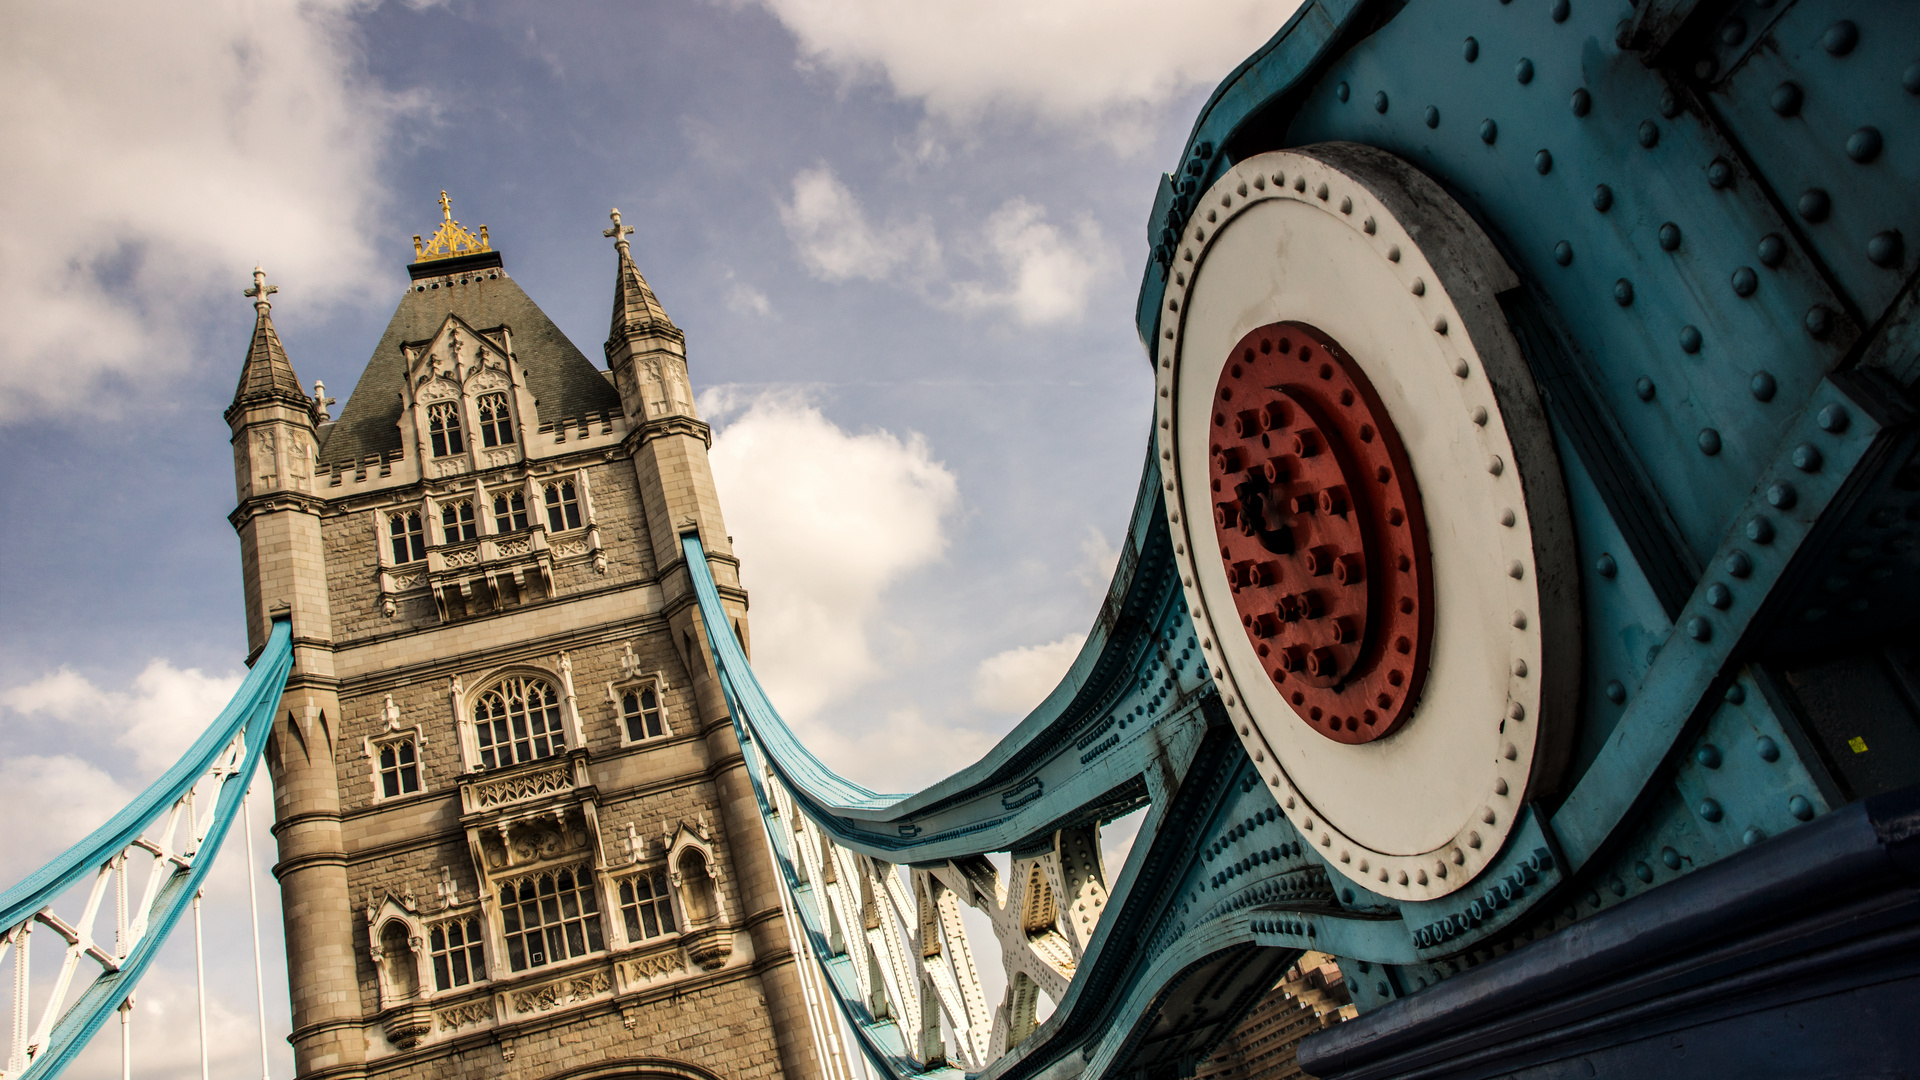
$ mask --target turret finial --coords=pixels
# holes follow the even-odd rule
[[[481,225],[477,234],[467,230],[451,217],[451,201],[444,189],[440,194],[438,201],[443,213],[443,222],[431,240],[424,242],[418,233],[413,237],[416,263],[475,254],[491,250],[487,226]]]
[[[271,305],[267,297],[278,292],[278,286],[267,284],[265,272],[257,265],[253,272],[254,285],[244,291],[243,295],[249,298],[253,298],[256,309],[263,313],[270,309]]]
[[[617,208],[613,208],[609,216],[613,223],[611,228],[603,230],[603,236],[615,239],[617,249],[622,256],[630,257],[630,245],[626,238],[635,231],[633,226],[623,225],[621,213]]]

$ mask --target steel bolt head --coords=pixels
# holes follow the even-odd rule
[[[1595,569],[1602,577],[1610,579],[1616,576],[1618,570],[1616,560],[1610,554],[1604,553],[1596,560]]]
[[[1658,230],[1657,239],[1660,247],[1664,250],[1670,252],[1677,250],[1682,240],[1681,230],[1676,223],[1669,221],[1661,225]]]
[[[1843,404],[1829,404],[1821,409],[1816,417],[1817,424],[1824,430],[1835,434],[1846,431],[1850,424],[1850,414]]]
[[[1733,167],[1725,158],[1715,158],[1707,168],[1706,175],[1710,186],[1716,189],[1724,189],[1732,185],[1734,177]]]
[[[1645,120],[1638,126],[1638,142],[1644,148],[1652,148],[1657,145],[1660,137],[1659,126],[1650,120]]]
[[[1679,344],[1683,351],[1689,354],[1698,353],[1702,347],[1703,340],[1700,331],[1692,325],[1682,326],[1678,336]]]
[[[1769,544],[1774,537],[1774,528],[1770,520],[1763,516],[1755,516],[1746,527],[1746,534],[1751,541],[1760,544]]]
[[[1570,99],[1570,109],[1575,117],[1585,117],[1591,110],[1592,101],[1590,92],[1584,88],[1579,88],[1574,91]]]
[[[1784,261],[1787,252],[1785,240],[1777,234],[1768,234],[1761,239],[1757,246],[1757,255],[1762,264],[1770,268],[1777,267]]]
[[[1720,28],[1718,36],[1722,44],[1730,47],[1738,45],[1745,39],[1747,32],[1747,25],[1743,19],[1736,17],[1727,20]]]
[[[1646,862],[1642,861],[1635,864],[1635,876],[1644,883],[1651,883],[1654,879],[1654,874],[1652,869]]]
[[[1849,136],[1845,145],[1845,151],[1850,158],[1858,163],[1870,163],[1878,157],[1883,147],[1884,141],[1879,130],[1868,124],[1858,129]]]
[[[1813,472],[1818,470],[1822,463],[1822,455],[1819,449],[1811,444],[1802,444],[1795,448],[1792,454],[1792,461],[1795,467],[1804,472]]]
[[[1350,96],[1350,89],[1348,83],[1342,81],[1337,84],[1335,88],[1335,95],[1338,101],[1344,103],[1348,101]]]
[[[1722,440],[1718,430],[1711,428],[1703,428],[1697,438],[1697,444],[1700,451],[1704,454],[1710,456],[1717,455],[1722,448]]]
[[[1710,585],[1706,593],[1706,599],[1709,605],[1717,609],[1724,610],[1731,606],[1732,598],[1731,590],[1724,584],[1716,582]]]
[[[1831,199],[1823,189],[1811,188],[1803,192],[1797,202],[1796,208],[1801,217],[1809,222],[1816,223],[1825,221],[1831,212]]]
[[[1784,510],[1792,508],[1797,502],[1797,492],[1791,484],[1784,481],[1772,483],[1767,489],[1766,496],[1769,504],[1778,509]]]
[[[1748,846],[1754,845],[1766,839],[1766,833],[1757,827],[1750,827],[1742,833],[1742,843]]]
[[[1463,42],[1463,59],[1469,63],[1475,62],[1479,54],[1479,44],[1474,37],[1468,36]]]
[[[1383,114],[1388,111],[1389,103],[1388,96],[1384,90],[1376,93],[1374,100],[1374,107],[1377,112]]]
[[[1874,235],[1868,242],[1866,250],[1870,262],[1883,268],[1898,269],[1903,261],[1903,236],[1898,230],[1885,230]]]
[[[1686,628],[1690,637],[1697,641],[1705,642],[1710,640],[1712,636],[1712,624],[1702,616],[1696,616],[1688,620]]]
[[[1665,118],[1670,120],[1676,118],[1683,109],[1676,93],[1671,87],[1662,92],[1659,108],[1660,114]]]
[[[1859,30],[1854,21],[1843,19],[1834,23],[1827,29],[1822,38],[1822,46],[1829,54],[1837,57],[1849,54],[1857,45],[1859,38]]]
[[[1703,768],[1716,769],[1722,764],[1722,755],[1718,748],[1710,743],[1700,745],[1694,756],[1696,760]]]
[[[1596,186],[1592,199],[1592,205],[1598,212],[1606,213],[1613,205],[1613,194],[1609,186],[1604,183]]]
[[[1440,121],[1440,115],[1437,107],[1430,105],[1426,108],[1423,118],[1425,125],[1431,129],[1437,128]]]
[[[1553,160],[1550,150],[1542,149],[1535,154],[1534,165],[1537,172],[1542,175],[1548,174],[1553,166]]]
[[[1483,143],[1490,145],[1496,141],[1498,130],[1497,123],[1493,119],[1489,118],[1484,120],[1479,129],[1479,135]]]
[[[1650,401],[1654,398],[1656,391],[1655,385],[1650,378],[1643,376],[1636,381],[1635,388],[1636,395],[1643,401]]]
[[[1777,384],[1775,378],[1769,373],[1763,370],[1756,373],[1752,378],[1750,384],[1750,390],[1754,398],[1762,402],[1768,402],[1774,397],[1777,391]]]
[[[1804,100],[1802,88],[1792,81],[1786,81],[1779,84],[1772,93],[1769,100],[1770,107],[1781,117],[1792,117],[1799,113]]]
[[[1723,567],[1730,576],[1741,579],[1747,578],[1751,574],[1753,567],[1750,557],[1742,551],[1736,550],[1729,554],[1723,562]]]
[[[1616,282],[1613,288],[1613,297],[1620,306],[1625,307],[1632,304],[1634,297],[1634,289],[1632,284],[1628,279],[1620,278]]]
[[[1564,23],[1570,17],[1570,0],[1554,0],[1550,10],[1550,16],[1555,23]]]
[[[1778,745],[1771,737],[1762,735],[1756,741],[1755,746],[1757,755],[1764,761],[1769,763],[1777,761],[1781,755]]]
[[[1624,685],[1618,680],[1610,680],[1605,687],[1605,694],[1609,701],[1617,705],[1624,703],[1627,695]]]
[[[1728,686],[1723,696],[1726,702],[1737,706],[1745,701],[1746,693],[1745,688],[1737,681]]]
[[[1736,269],[1731,277],[1731,285],[1735,294],[1743,298],[1750,297],[1757,290],[1758,284],[1757,274],[1752,268],[1743,266]]]
[[[1568,241],[1562,240],[1556,244],[1553,250],[1554,262],[1563,267],[1570,265],[1573,260],[1573,250],[1571,245]]]
[[[1832,330],[1832,311],[1824,305],[1816,304],[1808,310],[1804,318],[1804,324],[1810,335],[1817,339],[1824,338]]]
[[[1716,800],[1708,798],[1702,800],[1698,806],[1697,813],[1705,821],[1712,823],[1720,821],[1724,815],[1722,808]]]
[[[1814,815],[1814,810],[1809,800],[1801,795],[1795,795],[1789,799],[1788,806],[1789,811],[1794,818],[1800,821],[1810,821]]]

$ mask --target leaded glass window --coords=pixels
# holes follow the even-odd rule
[[[500,894],[504,934],[510,968],[515,971],[555,963],[606,948],[591,873],[584,867],[546,872],[503,886]]]
[[[482,766],[488,770],[553,756],[565,748],[559,698],[551,684],[537,678],[514,676],[479,695],[474,714],[475,733]]]

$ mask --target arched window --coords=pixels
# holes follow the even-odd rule
[[[465,452],[458,405],[453,402],[439,402],[428,407],[430,439],[434,458]]]
[[[524,492],[516,490],[510,494],[497,494],[494,500],[495,530],[502,533],[523,531],[528,528],[528,516]]]
[[[664,730],[658,693],[652,685],[629,689],[622,695],[621,706],[628,741],[634,741],[662,735]]]
[[[514,676],[478,696],[474,714],[475,734],[482,766],[488,769],[501,768],[554,755],[565,748],[559,699],[552,685],[538,678]]]
[[[426,555],[426,544],[420,512],[393,513],[389,518],[390,534],[394,563],[401,564],[424,559]]]
[[[378,752],[379,765],[378,769],[383,798],[392,798],[417,792],[420,787],[416,747],[413,739],[409,738],[381,745]]]
[[[382,928],[380,937],[383,966],[390,1002],[406,1001],[417,995],[419,982],[417,964],[411,945],[407,926],[398,919],[391,919]]]
[[[698,849],[689,847],[679,857],[678,868],[684,905],[689,922],[696,925],[713,919],[718,911],[714,893],[714,883],[709,873],[706,859]]]
[[[545,502],[547,510],[549,532],[559,532],[579,528],[581,524],[581,513],[575,485],[571,480],[548,484],[545,489]]]
[[[444,991],[486,979],[479,920],[474,918],[456,919],[435,925],[430,931],[429,946],[436,990]]]
[[[676,932],[676,927],[668,890],[667,875],[665,869],[655,869],[621,880],[619,890],[620,906],[628,942],[636,942]]]
[[[499,893],[509,965],[514,972],[604,950],[605,945],[591,871],[581,867],[545,872],[504,885]]]
[[[484,448],[506,445],[513,443],[512,423],[506,394],[501,393],[482,395],[477,402],[481,436]]]
[[[454,543],[474,540],[477,536],[477,525],[471,500],[461,500],[441,503],[441,519],[444,543]]]

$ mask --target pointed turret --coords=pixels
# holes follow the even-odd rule
[[[627,237],[635,228],[621,223],[619,210],[614,209],[610,216],[615,224],[602,235],[615,238],[618,257],[618,266],[616,287],[609,339],[610,343],[634,336],[654,336],[684,343],[684,335],[673,323],[633,261]]]
[[[234,399],[227,412],[230,423],[235,412],[250,404],[264,403],[278,399],[296,407],[309,408],[309,401],[272,323],[270,295],[278,292],[277,286],[267,284],[265,272],[257,266],[253,272],[254,283],[243,295],[254,299],[256,322]]]
[[[691,387],[686,368],[684,334],[673,323],[633,261],[627,237],[634,228],[623,224],[617,208],[610,215],[614,225],[602,234],[615,240],[618,257],[615,294],[609,339],[604,350],[627,414],[635,423],[655,421],[672,416],[695,417]]]

